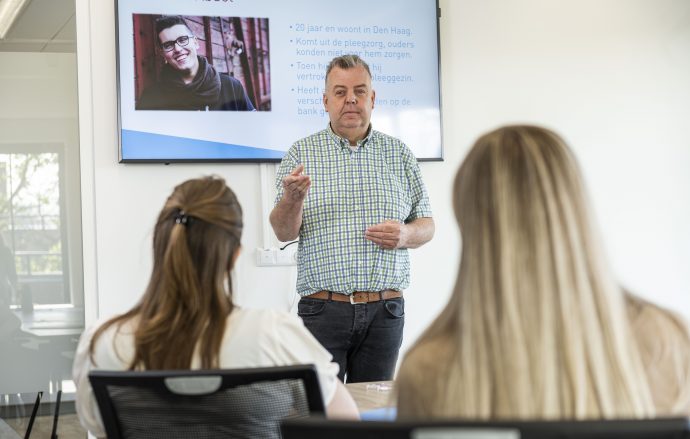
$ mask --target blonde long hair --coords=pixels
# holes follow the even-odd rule
[[[225,329],[225,322],[232,309],[230,272],[234,257],[239,248],[243,225],[241,207],[233,191],[227,187],[223,179],[214,177],[189,180],[177,186],[167,200],[155,225],[153,244],[153,269],[148,286],[140,302],[129,311],[106,322],[95,333],[90,346],[92,357],[97,340],[112,325],[120,326],[127,321],[135,323],[134,343],[135,352],[130,369],[187,369],[191,367],[194,351],[198,348],[202,368],[218,367],[218,356]]]
[[[659,414],[665,415],[686,416],[690,415],[690,333],[686,322],[677,314],[626,292],[626,301],[635,339],[641,355],[644,368],[647,374],[655,406]]]
[[[412,416],[487,418],[585,418],[644,417],[654,415],[652,397],[626,314],[624,295],[609,272],[591,221],[583,183],[574,157],[562,139],[552,131],[532,126],[507,126],[480,136],[458,171],[454,184],[454,209],[463,240],[460,267],[452,297],[442,313],[405,357],[399,376],[399,415]],[[434,354],[446,349],[439,371],[418,369],[420,364],[433,369]]]

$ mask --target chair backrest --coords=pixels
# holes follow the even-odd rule
[[[312,417],[298,420],[286,420],[281,423],[282,439],[314,439],[319,438],[338,439],[524,439],[690,439],[689,419],[680,418],[637,420],[550,421],[489,421],[485,422],[453,420],[443,421],[421,421],[417,422],[403,421],[388,422],[382,421],[370,421],[360,422],[327,420],[321,417]]]
[[[108,439],[160,438],[280,438],[279,422],[284,419],[324,413],[324,407],[315,367],[311,365],[265,368],[208,370],[128,371],[92,371],[89,376],[99,408]]]

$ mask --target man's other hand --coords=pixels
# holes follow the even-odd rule
[[[406,225],[394,220],[387,220],[383,222],[369,227],[365,230],[365,238],[384,249],[389,249],[403,248],[405,244],[407,235],[407,229]]]

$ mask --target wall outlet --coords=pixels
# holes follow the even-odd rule
[[[276,247],[268,248],[257,248],[256,255],[256,266],[289,266],[296,265],[297,250],[296,246],[289,246],[282,250]]]
[[[276,255],[276,261],[277,265],[296,265],[296,258],[297,254],[296,250],[297,250],[296,246],[291,246],[282,250],[278,249]]]
[[[276,265],[276,260],[275,255],[272,249],[257,248],[256,257],[256,266],[272,266]]]

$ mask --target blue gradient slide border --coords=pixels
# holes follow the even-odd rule
[[[285,151],[224,143],[137,131],[122,129],[121,134],[121,157],[122,161],[137,160],[158,160],[162,161],[169,160],[183,161],[204,160],[273,160],[280,159],[285,155]]]

